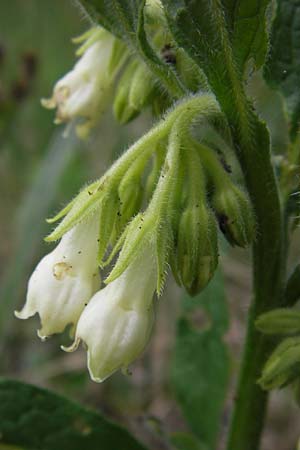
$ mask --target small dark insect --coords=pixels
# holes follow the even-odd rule
[[[232,174],[232,169],[230,165],[228,164],[223,156],[220,157],[220,162],[226,172],[230,174],[231,172]]]
[[[173,48],[171,44],[167,44],[162,48],[161,53],[161,55],[164,61],[168,64],[176,65],[176,56],[174,53]]]

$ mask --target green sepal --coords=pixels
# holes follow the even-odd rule
[[[117,192],[113,192],[106,193],[101,201],[99,212],[99,222],[98,255],[98,261],[100,266],[103,266],[103,258],[105,254],[107,248],[110,242],[117,218],[120,204]]]
[[[177,272],[176,278],[179,278],[182,284],[190,295],[197,295],[209,282],[213,276],[218,264],[218,255],[217,232],[216,223],[212,214],[204,202],[200,203],[201,199],[199,199],[199,204],[188,206],[183,213],[180,220],[178,233],[177,244],[176,264]]]
[[[125,69],[118,83],[113,105],[113,109],[115,118],[122,124],[126,124],[133,119],[138,115],[139,111],[135,110],[129,103],[129,98],[131,85],[133,76],[138,66],[139,62],[135,59],[129,63]]]
[[[152,166],[150,171],[147,177],[145,188],[145,196],[147,200],[151,198],[156,187],[165,158],[167,144],[163,139],[161,142],[157,143],[156,150],[153,155],[152,162]]]
[[[50,242],[55,241],[59,239],[68,231],[78,223],[84,219],[88,216],[94,214],[99,208],[102,198],[104,194],[104,182],[98,182],[83,189],[78,195],[72,202],[72,207],[64,218],[54,230],[52,233],[45,238],[45,241]]]
[[[94,26],[79,36],[72,38],[72,43],[77,44],[81,44],[79,48],[77,49],[75,53],[77,57],[81,56],[85,53],[88,48],[96,42],[107,37],[107,31],[103,28]]]
[[[169,255],[172,251],[174,246],[174,240],[173,231],[171,225],[167,219],[157,227],[156,238],[156,249],[157,271],[157,294],[161,295],[165,282],[167,274]]]
[[[117,240],[116,240],[116,236],[114,234],[114,230],[111,238],[112,242],[116,241],[114,245],[111,251],[106,259],[102,261],[102,268],[107,267],[112,261],[116,256],[117,254],[121,249],[125,241],[128,229],[128,225],[123,231]]]
[[[138,253],[144,239],[151,240],[154,224],[153,218],[150,214],[146,217],[144,214],[140,213],[133,218],[126,228],[121,238],[116,245],[118,249],[122,246],[119,256],[112,270],[104,282],[107,284],[119,277],[126,269]],[[115,254],[117,250],[113,248],[113,254]]]
[[[261,331],[262,333],[270,335],[292,335],[300,333],[300,311],[292,309],[284,308],[278,308],[265,313],[259,316],[255,323],[257,329]]]
[[[262,373],[259,383],[263,389],[269,390],[285,386],[293,381],[300,376],[300,337],[292,337],[286,339],[280,344],[278,346],[269,358],[264,367]]]
[[[150,157],[148,153],[138,156],[136,159],[127,170],[119,184],[118,189],[118,193],[120,201],[120,207],[116,224],[116,230],[117,236],[122,231],[124,227],[130,220],[134,216],[139,212],[142,203],[144,191],[141,180],[146,165]]]
[[[54,223],[59,220],[67,214],[72,208],[76,201],[77,203],[78,199],[78,198],[81,194],[81,193],[87,189],[91,191],[97,186],[99,182],[95,182],[82,189],[82,191],[72,200],[54,216],[45,220],[50,224]]]
[[[115,38],[111,54],[108,70],[108,76],[114,76],[114,74],[118,71],[129,56],[129,51],[125,44],[119,39]]]
[[[54,223],[64,217],[72,208],[77,198],[77,196],[72,200],[63,208],[54,216],[46,219],[46,222],[50,224]]]
[[[125,179],[120,183],[119,190],[120,206],[116,223],[116,230],[119,234],[123,229],[126,224],[139,212],[142,203],[143,197],[143,188],[140,177],[133,177],[129,180]]]

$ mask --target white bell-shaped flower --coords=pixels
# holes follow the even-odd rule
[[[75,326],[85,306],[100,286],[100,279],[97,264],[97,243],[99,218],[94,216],[88,220],[77,225],[63,236],[60,242],[54,250],[40,261],[30,278],[28,286],[26,303],[20,312],[14,312],[19,319],[26,319],[38,313],[41,321],[41,328],[37,334],[43,339],[53,334],[63,332],[67,325],[71,324]]]
[[[42,99],[43,106],[50,109],[57,108],[55,123],[65,123],[78,119],[76,122],[76,131],[79,137],[84,138],[88,136],[91,128],[95,126],[100,117],[105,110],[110,100],[112,87],[114,79],[114,75],[110,69],[110,64],[116,39],[111,33],[101,30],[103,32],[95,31],[96,35],[100,37],[85,49],[85,51],[72,70],[59,80],[54,87],[53,96],[49,99]]]
[[[122,274],[122,275],[110,283],[103,289],[96,293],[83,312],[78,322],[74,344],[63,350],[74,351],[82,340],[87,347],[88,355],[88,368],[92,379],[97,382],[102,382],[118,369],[126,370],[129,364],[141,354],[149,339],[154,320],[153,299],[157,278],[157,271],[154,253],[151,247],[148,243],[141,252]]]

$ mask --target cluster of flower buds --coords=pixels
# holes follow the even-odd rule
[[[256,320],[256,327],[265,334],[272,336],[280,336],[284,338],[275,349],[267,361],[263,369],[259,383],[263,388],[268,390],[283,387],[296,381],[299,383],[300,375],[300,312],[292,308],[278,308],[263,314]]]
[[[99,180],[87,186],[60,212],[50,222],[62,220],[46,240],[53,241],[60,240],[58,246],[39,263],[29,282],[26,304],[21,312],[16,313],[18,317],[24,319],[38,313],[42,324],[39,334],[42,338],[61,332],[70,324],[75,343],[65,350],[71,351],[76,349],[81,340],[86,344],[88,351],[88,367],[93,380],[102,381],[118,369],[125,369],[141,353],[148,341],[152,327],[154,314],[153,296],[162,292],[169,265],[179,284],[184,286],[189,293],[194,295],[204,288],[214,274],[218,260],[217,223],[230,242],[243,247],[249,243],[254,233],[252,210],[247,196],[226,171],[216,151],[203,140],[192,137],[195,124],[222,122],[222,115],[214,97],[210,93],[188,96],[167,113],[155,126],[128,149]],[[100,283],[99,270],[108,265],[115,261],[102,289]]]

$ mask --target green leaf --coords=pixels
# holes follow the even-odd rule
[[[299,37],[300,21],[300,0],[278,0],[277,14],[272,27],[270,53],[264,72],[265,77],[271,86],[281,89],[287,101],[287,107],[291,117],[292,127],[291,134],[297,131],[297,123],[300,117],[300,41]]]
[[[130,40],[133,38],[129,35],[136,30],[137,24],[138,9],[142,2],[133,0],[114,0],[110,1],[106,0],[84,0],[80,3],[84,5],[95,21],[99,22],[104,27],[120,38],[126,38]]]
[[[234,56],[239,68],[243,70],[247,62],[252,58],[256,69],[262,66],[265,60],[268,47],[268,38],[266,24],[266,9],[271,0],[221,0],[224,8]]]
[[[149,42],[145,31],[144,14],[145,0],[113,0],[109,1],[101,0],[82,0],[82,4],[86,7],[88,11],[95,20],[118,37],[125,41],[132,50],[144,61],[155,76],[165,85],[171,96],[178,98],[185,92],[185,90],[174,69],[161,58],[156,53]]]
[[[203,292],[195,298],[183,297],[183,312],[177,323],[177,327],[175,347],[171,370],[171,380],[174,391],[186,419],[191,429],[199,439],[201,443],[212,449],[215,445],[221,418],[221,414],[227,387],[229,371],[229,360],[226,347],[221,339],[228,327],[227,312],[221,274],[218,271],[213,280]]]
[[[224,70],[224,61],[233,55],[234,65],[242,73],[248,60],[252,58],[257,69],[263,64],[267,49],[266,16],[266,9],[270,0],[224,0],[220,1],[214,0],[162,0],[167,16],[170,27],[177,41],[203,69],[214,77],[214,82],[221,81]]]
[[[93,450],[97,449],[106,450],[145,450],[144,446],[137,442],[126,430],[111,422],[95,412],[88,410],[73,402],[49,391],[16,381],[0,379],[0,447],[8,445],[20,446],[27,449],[42,450]]]

